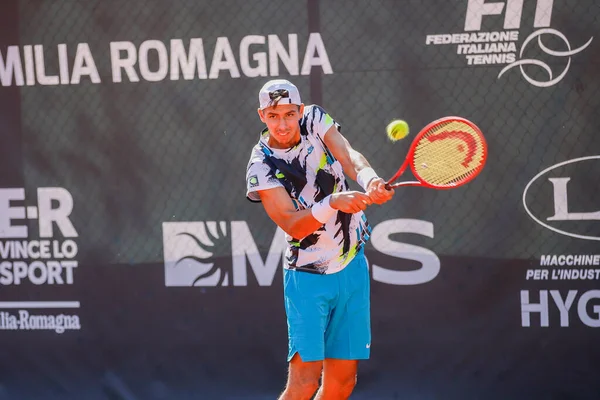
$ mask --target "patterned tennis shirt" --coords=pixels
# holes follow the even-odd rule
[[[263,130],[258,143],[253,149],[248,165],[246,177],[247,191],[246,196],[251,201],[260,202],[259,191],[282,186],[289,194],[297,210],[307,209],[330,194],[349,190],[341,163],[334,158],[324,143],[323,138],[328,129],[333,125],[340,126],[318,105],[309,105],[304,107],[304,114],[300,122],[301,139],[298,145],[288,149],[276,149],[268,147],[269,133],[267,129]],[[286,238],[288,245],[284,259],[284,268],[316,273],[329,274],[341,271],[353,258],[369,239],[371,229],[363,212],[351,214],[338,211],[316,231],[303,238],[294,238],[286,233]]]

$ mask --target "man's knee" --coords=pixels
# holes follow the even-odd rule
[[[323,399],[347,399],[353,391],[357,382],[357,372],[358,362],[355,360],[346,360],[326,359],[324,364],[323,385],[322,384]]]
[[[331,377],[327,379],[323,383],[323,387],[324,391],[332,394],[336,394],[340,396],[339,398],[346,398],[350,396],[354,389],[357,382],[357,378],[356,374],[351,376],[341,377]]]
[[[350,395],[354,389],[357,383],[357,375],[354,375],[354,376],[348,379],[344,382],[341,384],[341,388],[342,394]]]

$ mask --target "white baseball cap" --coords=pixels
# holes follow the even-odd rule
[[[302,104],[299,92],[296,86],[287,80],[281,79],[274,80],[271,80],[264,84],[259,93],[259,104],[261,110],[276,104],[293,104],[300,105]]]

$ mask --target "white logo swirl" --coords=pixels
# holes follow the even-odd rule
[[[566,74],[570,66],[571,59],[570,56],[578,53],[585,49],[591,42],[593,37],[589,39],[587,43],[580,47],[572,50],[568,39],[560,32],[554,29],[548,28],[544,28],[532,33],[523,43],[520,52],[520,57],[522,57],[527,44],[536,37],[538,37],[538,44],[542,51],[549,55],[560,57],[568,57],[567,65],[560,75],[554,78],[551,68],[545,63],[539,60],[533,59],[524,59],[518,60],[504,67],[500,72],[497,78],[499,78],[507,71],[515,66],[519,66],[523,77],[531,84],[538,87],[548,87],[553,85],[560,81]],[[551,50],[542,43],[541,38],[543,34],[549,34],[557,36],[563,40],[569,50],[566,51],[559,51]],[[548,81],[539,81],[532,78],[524,71],[523,65],[536,65],[544,69],[548,75]]]

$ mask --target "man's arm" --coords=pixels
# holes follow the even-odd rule
[[[291,236],[297,239],[301,239],[316,231],[338,210],[348,213],[354,213],[363,210],[372,203],[371,199],[366,194],[354,191],[350,191],[341,193],[336,193],[326,197],[323,201],[308,209],[302,210],[296,210],[293,203],[286,190],[282,187],[275,187],[275,188],[258,191],[260,197],[266,212],[273,221],[282,229]]]
[[[344,136],[340,133],[335,125],[332,125],[328,130],[323,137],[324,142],[333,155],[341,164],[346,175],[351,179],[356,181],[358,172],[366,168],[370,168],[370,165],[364,156],[353,148]]]
[[[370,165],[364,156],[353,148],[345,137],[340,133],[334,124],[328,130],[323,137],[324,142],[333,155],[341,164],[346,175],[350,178],[360,183],[365,184],[363,188],[375,204],[380,204],[384,203],[392,198],[394,191],[385,189],[385,181],[376,176]],[[362,183],[358,176],[361,171],[366,172],[367,182]],[[373,172],[369,173],[368,168]]]

